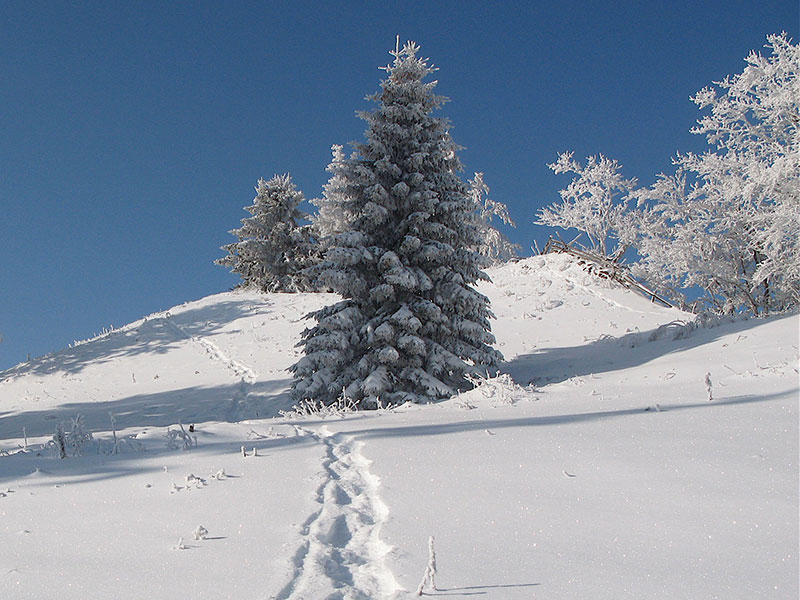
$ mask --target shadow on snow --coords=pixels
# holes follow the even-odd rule
[[[681,330],[680,326],[666,325],[652,331],[629,333],[618,338],[603,338],[577,346],[549,348],[530,354],[521,354],[501,365],[501,371],[509,374],[515,382],[521,385],[532,383],[539,385],[559,383],[575,377],[627,369],[640,366],[660,357],[678,353],[710,343],[725,336],[746,331],[765,323],[764,319],[749,319],[691,331]],[[681,339],[672,339],[675,334],[689,334]]]
[[[179,423],[187,425],[212,421],[232,422],[246,419],[274,417],[281,411],[291,408],[292,403],[288,393],[291,379],[263,381],[244,388],[242,382],[224,386],[186,388],[148,394],[142,394],[105,402],[77,402],[64,404],[45,410],[31,410],[0,417],[0,440],[23,437],[23,426],[29,438],[53,434],[58,423],[67,421],[82,414],[84,427],[90,431],[111,431],[110,413],[114,416],[117,431],[135,427],[165,427]]]
[[[440,435],[492,429],[554,426],[597,421],[614,418],[634,416],[648,417],[674,411],[708,409],[764,402],[783,398],[791,400],[797,392],[796,388],[771,394],[755,396],[751,395],[717,399],[711,402],[707,401],[689,404],[663,405],[660,411],[647,410],[645,407],[536,417],[524,417],[504,419],[484,419],[428,425],[412,425],[399,427],[369,428],[347,431],[361,439]]]
[[[211,336],[230,323],[244,317],[262,312],[266,314],[270,305],[266,299],[262,305],[244,298],[240,301],[227,301],[183,311],[172,317],[167,313],[146,318],[137,326],[115,330],[91,340],[32,360],[0,372],[0,379],[28,374],[43,375],[59,372],[74,374],[93,364],[104,364],[119,358],[148,354],[161,355],[185,343],[193,336]]]

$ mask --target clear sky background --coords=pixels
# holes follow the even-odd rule
[[[372,108],[363,98],[376,90],[397,35],[415,41],[438,68],[439,92],[452,99],[439,113],[451,120],[467,176],[483,170],[493,198],[507,204],[518,228],[507,233],[529,253],[533,240],[546,241],[548,230],[531,225],[537,209],[555,201],[570,177],[554,175],[545,165],[570,148],[580,157],[601,152],[622,162],[625,174],[649,185],[657,172],[668,170],[675,151],[703,150],[705,141],[687,132],[701,113],[687,98],[711,82],[742,70],[747,52],[762,48],[768,34],[785,30],[797,42],[800,16],[797,0],[516,2],[431,1],[427,2],[50,2],[5,0],[0,6],[0,242],[3,260],[0,294],[0,369],[46,353],[157,311],[233,287],[239,279],[213,263],[252,201],[257,178],[289,171],[308,199],[321,195],[332,144],[361,140],[366,125],[353,112]]]

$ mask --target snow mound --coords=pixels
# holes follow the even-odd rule
[[[491,298],[497,346],[507,357],[502,372],[448,402],[386,408],[370,412],[290,410],[288,367],[299,358],[296,342],[307,324],[303,315],[336,300],[335,295],[228,292],[187,303],[0,374],[0,536],[14,542],[0,545],[0,588],[13,598],[159,597],[228,598],[405,598],[414,593],[429,564],[428,539],[436,538],[436,594],[504,600],[532,598],[790,598],[798,596],[798,315],[697,327],[691,315],[660,307],[612,282],[589,275],[569,256],[533,257],[493,269],[479,290]],[[62,460],[54,450],[56,426],[79,422],[92,439]]]

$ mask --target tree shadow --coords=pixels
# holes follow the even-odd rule
[[[501,371],[509,374],[519,385],[560,383],[574,377],[617,371],[639,366],[660,357],[681,352],[707,344],[725,336],[746,331],[764,324],[764,319],[750,319],[718,325],[714,327],[691,330],[674,322],[650,331],[629,333],[619,338],[604,337],[578,346],[547,348],[540,352],[519,355],[501,366]],[[776,319],[791,318],[787,316]]]
[[[422,425],[378,427],[347,431],[362,439],[437,435],[518,427],[540,427],[558,425],[565,425],[624,417],[649,415],[655,417],[663,412],[707,409],[729,406],[765,402],[782,398],[790,398],[797,393],[796,388],[770,394],[738,396],[688,404],[661,405],[657,412],[646,407],[535,417],[524,417],[504,419],[481,419],[469,421]]]
[[[43,410],[31,410],[0,417],[0,439],[21,438],[24,426],[26,435],[30,438],[52,434],[58,423],[67,421],[82,414],[84,427],[90,431],[112,431],[110,414],[114,416],[116,430],[122,430],[135,427],[165,427],[178,423],[189,424],[216,421],[228,422],[277,416],[281,410],[289,410],[293,403],[288,393],[291,382],[290,378],[255,383],[247,388],[246,395],[242,395],[242,383],[221,386],[205,387],[191,387],[147,394],[141,394],[106,402],[74,402]]]
[[[117,454],[102,453],[96,454],[89,453],[61,459],[46,450],[39,451],[17,452],[0,458],[0,482],[15,481],[18,486],[33,486],[74,485],[111,480],[122,477],[150,473],[154,476],[163,472],[156,459],[182,454],[186,452],[195,457],[199,455],[213,457],[215,464],[222,456],[239,457],[242,440],[217,441],[205,438],[189,450],[182,450],[169,447],[165,439],[151,439],[159,435],[155,433],[149,440],[145,449]],[[246,441],[248,448],[257,447],[260,456],[314,445],[318,443],[312,436],[285,435]],[[177,472],[168,479],[182,481],[186,472]],[[237,479],[238,475],[226,473],[221,483],[229,479]],[[240,460],[254,460],[252,456]],[[10,489],[10,493],[16,493],[17,489]]]
[[[270,304],[266,299],[263,304],[255,304],[251,299],[243,298],[239,301],[231,300],[182,311],[173,317],[167,313],[146,318],[136,327],[129,327],[111,331],[94,339],[89,343],[81,343],[30,361],[0,372],[0,379],[28,374],[42,375],[60,372],[75,374],[90,365],[107,363],[122,357],[129,357],[144,354],[161,355],[185,343],[193,336],[212,336],[225,326],[243,317],[269,312]]]

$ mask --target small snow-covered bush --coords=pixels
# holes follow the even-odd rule
[[[59,423],[56,428],[56,432],[51,440],[45,444],[45,447],[52,452],[57,453],[60,458],[72,457],[82,455],[92,446],[99,452],[99,447],[94,441],[92,434],[84,428],[82,415],[78,415],[71,419],[71,424],[67,430],[64,422]]]
[[[514,382],[510,375],[505,372],[494,377],[480,377],[470,376],[470,380],[475,388],[471,391],[460,394],[457,398],[461,400],[462,404],[468,407],[468,398],[474,399],[479,398],[490,399],[493,406],[502,405],[513,405],[521,400],[534,398],[535,388],[532,384],[524,387]]]
[[[115,426],[115,422],[112,416],[112,438],[97,438],[85,427],[82,415],[78,415],[71,419],[69,424],[61,421],[57,426],[53,437],[42,447],[60,458],[74,457],[89,454],[114,454],[143,451],[144,447],[136,438],[136,434],[118,437]]]
[[[331,416],[342,417],[346,414],[358,411],[358,406],[355,401],[342,395],[334,403],[327,405],[320,401],[310,400],[303,400],[294,405],[290,411],[279,411],[280,416],[286,419],[327,418]]]
[[[617,339],[618,344],[628,348],[634,348],[648,342],[653,342],[665,339],[675,341],[688,338],[701,329],[710,329],[724,324],[747,320],[751,317],[747,314],[735,315],[720,315],[709,312],[705,312],[688,321],[678,319],[662,325],[650,332],[641,332],[637,329]]]
[[[665,338],[673,340],[688,338],[694,330],[698,328],[698,321],[691,321],[675,320],[660,326],[649,335],[648,341],[654,341]]]

